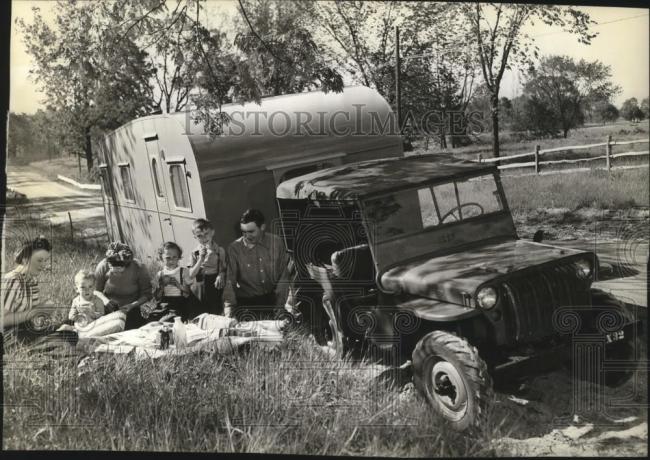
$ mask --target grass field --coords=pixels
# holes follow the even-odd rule
[[[10,350],[3,358],[4,406],[3,449],[58,449],[261,452],[334,455],[441,456],[465,456],[490,455],[489,440],[497,436],[496,421],[488,424],[484,430],[467,437],[450,431],[413,392],[403,393],[380,384],[374,378],[379,371],[365,363],[336,360],[322,353],[313,341],[294,331],[274,352],[255,348],[228,356],[219,356],[208,351],[197,356],[164,358],[156,361],[137,361],[131,357],[115,355],[92,361],[81,376],[75,358],[51,359],[44,355],[30,355],[24,349]],[[58,306],[60,318],[65,315],[74,295],[72,277],[79,268],[93,268],[103,254],[98,250],[71,244],[62,229],[42,227],[37,221],[13,219],[5,248],[9,260],[21,238],[53,234],[53,265],[41,277],[41,292]]]
[[[501,132],[500,137],[500,152],[501,156],[534,151],[537,144],[544,149],[566,146],[592,144],[605,142],[609,134],[613,141],[622,141],[648,138],[650,120],[646,119],[638,123],[623,121],[605,125],[586,126],[575,130],[570,131],[567,138],[549,138],[528,140],[519,133]],[[444,151],[452,153],[457,156],[474,160],[479,153],[485,158],[492,157],[491,132],[484,132],[473,138],[474,144],[454,149],[441,150],[432,142],[427,153],[435,153]],[[648,150],[648,144],[635,144],[626,146],[615,146],[612,153],[618,153],[623,151],[642,150]],[[604,147],[594,149],[593,153],[604,154]],[[546,160],[561,156],[563,153],[545,157]],[[418,151],[425,152],[422,145],[415,145]],[[575,151],[584,157],[585,150]]]
[[[613,171],[609,174],[602,170],[561,174],[516,177],[510,176],[502,176],[502,183],[511,208],[516,213],[526,212],[540,208],[566,208],[573,210],[584,208],[607,209],[622,209],[649,205],[649,172],[646,167],[634,170],[625,170]]]
[[[77,367],[77,358],[53,359],[43,355],[30,355],[24,350],[12,350],[3,356],[3,449],[50,449],[249,452],[297,454],[423,457],[495,456],[491,440],[533,429],[533,421],[524,420],[503,400],[495,404],[483,429],[465,436],[449,430],[410,387],[403,391],[385,386],[375,379],[379,370],[371,364],[337,360],[321,353],[312,340],[295,331],[273,352],[255,347],[230,356],[219,356],[208,350],[200,355],[137,361],[132,357],[116,355],[90,361],[82,373]],[[596,209],[624,209],[635,206],[648,206],[648,170],[593,172],[548,176],[502,177],[512,211],[523,216],[539,208]],[[58,306],[58,316],[65,316],[73,296],[73,273],[82,268],[92,269],[102,257],[102,250],[72,244],[65,229],[51,229],[38,220],[13,216],[6,230],[4,272],[12,269],[11,256],[20,241],[43,234],[53,240],[52,268],[41,276],[41,292]],[[41,161],[37,166],[55,175],[55,166]],[[57,167],[71,172],[63,159]]]

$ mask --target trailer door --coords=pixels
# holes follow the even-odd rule
[[[171,217],[169,211],[169,207],[166,182],[163,178],[162,173],[164,157],[164,152],[159,149],[157,134],[152,134],[145,137],[145,143],[148,157],[149,169],[154,187],[155,198],[163,241],[175,241],[175,239]]]

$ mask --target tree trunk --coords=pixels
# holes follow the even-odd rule
[[[440,130],[439,134],[440,140],[440,147],[441,149],[445,149],[447,148],[446,137],[446,128],[445,123],[446,121],[445,114],[443,111],[442,121],[440,125]]]
[[[493,93],[491,99],[491,115],[493,135],[493,154],[494,158],[498,158],[500,156],[499,149],[499,130],[498,107],[498,93]]]
[[[90,129],[91,128],[87,127],[85,129],[85,148],[84,148],[87,166],[88,171],[92,170],[93,164],[93,157],[91,140]]]

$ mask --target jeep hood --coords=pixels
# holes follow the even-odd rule
[[[474,293],[479,286],[489,281],[510,276],[518,271],[553,262],[561,263],[563,258],[567,264],[582,253],[591,259],[594,253],[574,249],[554,247],[549,245],[521,240],[516,240],[503,243],[483,245],[465,249],[461,252],[443,256],[424,258],[387,269],[380,277],[380,283],[383,290],[402,293],[466,305],[470,303],[474,305]]]

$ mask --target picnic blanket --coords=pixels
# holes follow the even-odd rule
[[[111,334],[103,337],[88,338],[85,345],[91,353],[105,353],[132,354],[137,358],[155,358],[171,355],[184,355],[207,349],[222,355],[232,353],[249,343],[257,343],[266,348],[276,347],[283,339],[283,329],[284,325],[281,321],[269,320],[238,322],[234,319],[219,315],[201,314],[185,325],[187,340],[187,347],[177,348],[175,344],[171,344],[168,349],[163,350],[159,349],[159,332],[163,326],[173,327],[173,323],[156,321],[144,325],[140,328]]]

